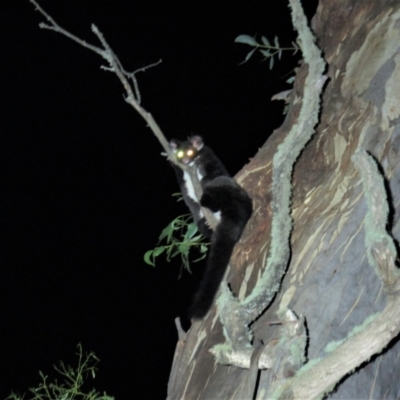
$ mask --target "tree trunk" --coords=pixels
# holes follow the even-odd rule
[[[390,258],[391,242],[384,234],[379,235],[367,218],[374,219],[377,201],[385,209],[386,196],[389,204],[388,232],[398,241],[400,234],[399,214],[400,198],[400,1],[391,1],[321,0],[312,25],[327,66],[325,73],[328,77],[322,97],[320,118],[315,133],[298,158],[293,172],[291,213],[293,226],[290,238],[290,259],[277,294],[266,310],[250,327],[253,333],[250,368],[218,364],[210,350],[217,344],[226,343],[216,305],[205,320],[193,324],[187,335],[180,335],[169,384],[169,399],[261,399],[281,396],[285,398],[311,398],[328,393],[330,398],[351,399],[397,399],[400,395],[400,343],[391,337],[398,335],[396,310],[397,270],[382,274],[382,265]],[[274,133],[237,178],[253,199],[254,213],[240,242],[235,249],[226,279],[234,295],[243,300],[249,295],[267,266],[266,260],[273,252],[271,248],[272,201],[274,193],[271,189],[274,166],[274,155],[300,117],[300,109],[304,105],[305,81],[311,68],[305,62],[298,71],[289,111],[283,126]],[[329,374],[317,373],[335,352],[347,356],[346,362],[339,362],[333,370],[343,370],[340,378],[336,378],[320,392],[303,392],[292,385],[313,372],[317,378],[313,381],[324,380]],[[386,194],[378,179],[368,185],[367,180],[375,174],[373,164],[363,164],[357,168],[355,155],[358,149],[364,149],[376,160],[386,180]],[[291,340],[306,333],[308,338],[304,343],[304,361],[288,364],[287,353],[294,351]],[[276,344],[280,349],[273,356],[267,369],[259,369],[260,354]],[[301,316],[306,322],[281,347],[284,330],[291,326],[303,324]],[[369,330],[358,346],[353,340]],[[376,355],[362,355],[364,349],[373,351]],[[287,309],[294,313],[291,318],[284,318]],[[375,348],[373,332],[380,342]],[[393,314],[383,314],[391,305]],[[379,339],[388,333],[386,342]],[[265,287],[265,294],[272,289]]]

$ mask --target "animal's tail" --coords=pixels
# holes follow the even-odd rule
[[[220,177],[213,180],[211,184],[205,188],[201,200],[201,205],[208,208],[214,212],[221,211],[221,219],[214,232],[211,241],[211,246],[206,269],[198,290],[195,295],[193,304],[191,308],[191,317],[195,319],[201,319],[207,314],[212,305],[220,284],[223,278],[231,257],[235,245],[239,240],[246,224],[250,217],[252,212],[252,204],[251,200],[243,188],[240,187],[232,178],[226,177]]]

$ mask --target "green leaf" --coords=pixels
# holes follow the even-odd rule
[[[268,47],[271,47],[270,43],[266,37],[264,36],[262,36],[261,39],[264,45]]]
[[[176,192],[172,194],[172,197],[178,197],[177,201],[181,201],[183,200],[183,196],[181,192]]]
[[[196,236],[192,238],[191,238],[190,242],[194,244],[197,242],[200,242],[203,237],[201,234]]]
[[[195,234],[197,233],[198,229],[196,223],[192,222],[187,226],[187,230],[184,236],[184,238],[185,240],[190,241]]]
[[[272,55],[270,58],[269,69],[272,70],[274,63],[274,59]]]
[[[193,262],[197,262],[203,260],[206,256],[206,254],[201,255],[199,258],[198,258],[193,261]]]
[[[144,259],[145,263],[154,267],[155,267],[154,258],[152,256],[154,250],[148,250],[144,255]]]
[[[294,82],[295,78],[295,76],[290,77],[286,82],[289,84],[292,84]]]
[[[200,252],[202,253],[206,253],[208,249],[208,246],[204,244],[203,243],[200,247]]]
[[[277,36],[275,36],[274,40],[274,44],[276,48],[277,48],[281,47],[279,45],[279,40]]]
[[[248,61],[253,54],[257,49],[256,48],[254,49],[248,53],[244,61],[239,64],[239,65],[243,64]]]
[[[191,214],[185,214],[177,217],[172,221],[168,225],[161,233],[159,238],[159,242],[163,242],[164,244],[146,252],[144,256],[144,260],[148,265],[155,266],[155,258],[164,253],[167,261],[171,261],[172,258],[177,257],[181,259],[181,268],[189,269],[189,254],[193,247],[197,248],[201,253],[205,253],[200,248],[204,243],[205,238],[200,234],[198,233],[198,229],[192,218]]]
[[[159,237],[159,242],[162,241],[165,237],[169,238],[167,240],[168,243],[170,240],[170,238],[173,233],[174,229],[173,222],[175,221],[172,221],[167,227],[163,229]]]
[[[239,35],[239,36],[235,38],[234,42],[238,43],[242,43],[247,44],[253,46],[258,46],[258,44],[257,42],[252,36],[243,34],[244,35]]]
[[[260,51],[264,56],[265,58],[269,58],[271,56],[271,52],[268,50],[260,50]]]
[[[187,256],[189,252],[189,247],[187,243],[185,242],[181,242],[183,243],[179,243],[178,247],[179,251],[182,255]]]
[[[180,254],[180,250],[178,249],[177,248],[174,252],[173,251],[169,257],[172,258],[173,258],[179,254]]]
[[[166,247],[164,246],[160,246],[156,247],[153,251],[153,258],[157,257],[158,256],[163,253]]]

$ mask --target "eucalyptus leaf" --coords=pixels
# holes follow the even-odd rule
[[[165,237],[169,238],[167,240],[167,242],[169,242],[172,235],[175,229],[174,226],[173,222],[171,222],[167,227],[163,229],[159,237],[159,242],[165,238]]]
[[[152,256],[153,254],[153,250],[148,250],[144,255],[144,259],[145,263],[154,267],[155,267],[155,265],[154,260]]]
[[[238,43],[242,43],[247,44],[253,46],[258,46],[258,44],[257,42],[252,36],[243,34],[235,38],[234,42]]]
[[[256,48],[254,49],[247,54],[245,60],[239,64],[239,65],[243,64],[248,61],[253,54],[257,49]]]
[[[260,51],[263,55],[265,58],[269,58],[271,56],[271,52],[268,50],[260,50]]]
[[[187,256],[189,252],[189,247],[187,243],[186,242],[182,242],[178,244],[178,248],[180,253],[183,255]]]
[[[271,45],[267,38],[264,36],[263,37],[262,35],[261,40],[265,46],[270,47],[271,47]]]
[[[185,214],[177,217],[166,226],[162,231],[159,238],[159,242],[163,242],[167,244],[158,246],[144,254],[144,262],[154,267],[156,257],[164,253],[165,257],[168,262],[175,257],[180,257],[181,261],[181,267],[190,270],[189,265],[189,255],[192,247],[196,247],[201,252],[200,246],[204,245],[207,246],[204,236],[198,233],[198,227],[193,221],[191,214]]]
[[[164,246],[160,246],[156,247],[153,251],[153,256],[154,258],[158,256],[163,253],[166,247]]]
[[[173,258],[180,254],[181,253],[180,249],[177,249],[168,257]]]
[[[274,59],[272,55],[270,58],[269,67],[269,69],[272,70],[274,63]]]
[[[197,232],[198,230],[197,225],[193,222],[188,225],[187,230],[184,236],[185,240],[186,240],[190,241]]]
[[[200,247],[200,252],[202,253],[206,253],[208,249],[208,246],[204,244],[203,243]]]
[[[206,254],[203,254],[203,255],[193,261],[193,262],[197,262],[203,260],[206,256]]]
[[[196,236],[190,239],[192,240],[190,242],[193,244],[197,244],[197,242],[200,242],[203,237],[201,234]]]

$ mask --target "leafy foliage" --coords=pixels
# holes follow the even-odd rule
[[[272,69],[274,65],[274,57],[278,55],[278,59],[281,59],[282,53],[284,51],[293,51],[293,55],[296,54],[299,49],[299,47],[295,42],[291,42],[293,47],[280,47],[279,40],[276,35],[274,39],[273,44],[264,36],[261,37],[261,43],[258,43],[254,37],[247,35],[243,34],[236,37],[235,42],[240,43],[246,44],[254,47],[246,56],[244,61],[240,64],[247,62],[257,49],[259,50],[264,57],[264,61],[265,60],[269,59],[269,68]]]
[[[99,360],[92,351],[84,355],[81,344],[78,344],[78,365],[75,369],[61,362],[59,366],[54,366],[54,368],[62,377],[62,382],[55,381],[54,383],[47,383],[48,376],[39,371],[42,382],[35,388],[28,389],[31,395],[30,400],[70,400],[74,399],[85,400],[114,400],[114,398],[109,396],[105,393],[102,394],[93,389],[86,394],[83,390],[84,381],[89,373],[95,379],[96,365]],[[25,394],[21,396],[13,393],[5,400],[24,400]]]
[[[192,249],[195,248],[200,252],[201,256],[192,262],[196,262],[205,258],[207,250],[208,244],[205,240],[204,236],[198,233],[197,225],[193,222],[191,214],[186,214],[177,217],[164,229],[159,237],[159,243],[164,240],[167,244],[156,247],[152,250],[147,251],[144,256],[144,260],[148,265],[155,266],[155,259],[165,252],[167,261],[169,261],[176,256],[180,256],[182,261],[182,266],[190,271],[189,254]]]

